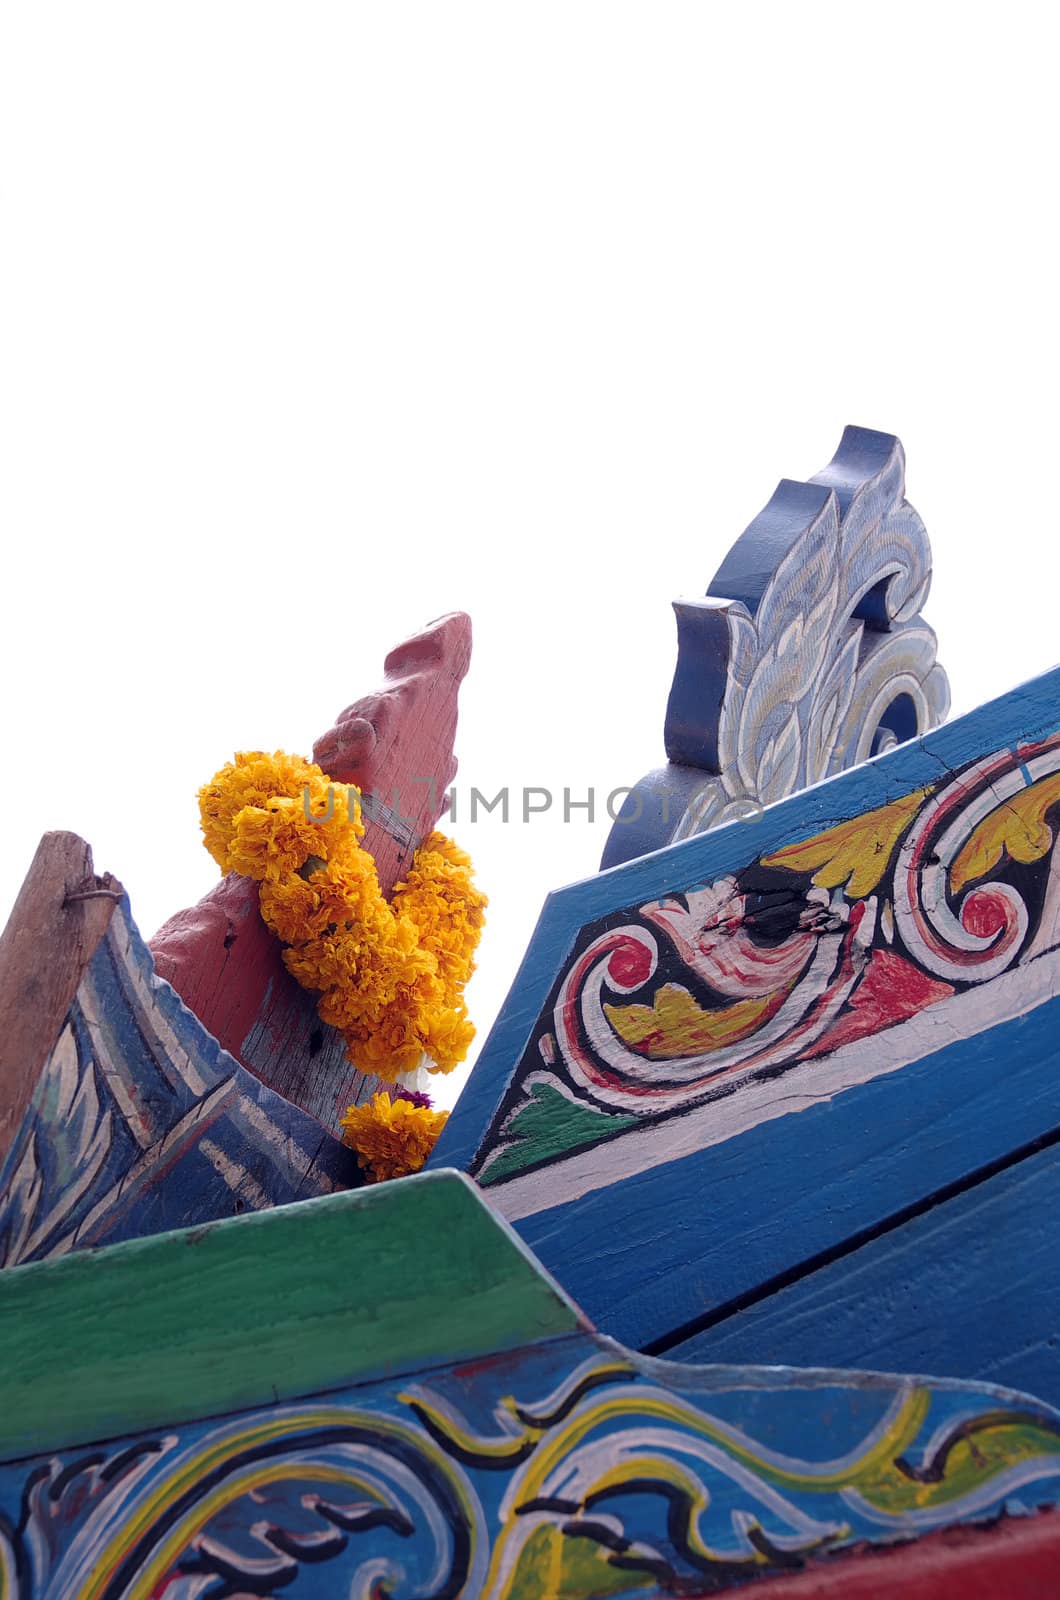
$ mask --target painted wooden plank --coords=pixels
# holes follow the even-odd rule
[[[1003,1383],[1060,1403],[1060,1280],[1055,1219],[1060,1213],[1060,1152],[1057,1142],[813,1270],[667,1350],[669,1358],[696,1361],[730,1360],[839,1363],[944,1374],[970,1380]]]
[[[460,1173],[431,1173],[267,1212],[176,1231],[0,1273],[0,1459],[252,1406],[431,1364],[470,1360],[578,1329],[580,1318],[570,1302]]]
[[[713,1593],[804,1569],[856,1573],[863,1551],[1055,1503],[1060,1431],[1057,1413],[1015,1394],[831,1373],[796,1374],[737,1369],[680,1385],[584,1334],[556,1339],[468,1369],[439,1367],[405,1376],[401,1383],[349,1387],[219,1419],[177,1426],[0,1466],[0,1592],[6,1600],[140,1600],[231,1593],[242,1596],[433,1595],[491,1600],[597,1600],[606,1595]]]
[[[380,1086],[374,1075],[362,1075],[348,1062],[342,1035],[319,1021],[315,1000],[290,977],[282,963],[280,945],[260,920],[257,885],[232,873],[195,905],[172,916],[150,941],[157,968],[225,1049],[268,1085],[333,1129],[346,1106],[367,1099]],[[384,893],[391,891],[421,840],[440,817],[457,766],[453,754],[459,685],[467,671],[471,648],[471,621],[461,612],[444,617],[394,649],[386,658],[382,689],[348,706],[314,746],[313,757],[335,780],[358,785],[365,799],[364,847],[374,856]]]
[[[224,1578],[247,1597],[283,1591],[298,1596],[364,1592],[526,1597],[717,1591],[786,1570],[855,1542],[879,1544],[998,1513],[1030,1492],[1049,1505],[1055,1498],[1056,1414],[1004,1391],[980,1394],[893,1383],[854,1391],[849,1379],[759,1388],[752,1407],[721,1385],[683,1393],[586,1337],[556,1340],[468,1374],[437,1368],[394,1387],[366,1386],[97,1447],[89,1454],[26,1461],[0,1475],[13,1566],[21,1559],[27,1594],[192,1595],[197,1583]],[[809,1433],[829,1401],[838,1413],[838,1432],[852,1432],[852,1410],[876,1415],[838,1458],[822,1454],[833,1431]],[[799,1420],[815,1445],[796,1454],[771,1448],[770,1434],[789,1435]]]
[[[692,1369],[638,1357],[592,1332],[464,1178],[440,1172],[322,1201],[0,1274],[0,1595],[5,1600],[189,1599],[214,1592],[301,1597],[359,1593],[504,1597],[510,1600],[715,1591],[855,1551],[1056,1504],[1060,1482],[1060,1412],[1013,1390],[862,1373],[739,1366]]]
[[[952,1529],[883,1551],[861,1551],[836,1555],[794,1575],[779,1575],[769,1582],[769,1600],[882,1600],[885,1596],[906,1600],[1026,1600],[1050,1600],[1056,1591],[1056,1576],[1060,1569],[1060,1515],[1051,1510],[1038,1516],[1005,1520],[990,1528]]]
[[[1060,727],[1060,668],[935,731],[767,809],[754,821],[730,824],[555,892],[548,897],[513,987],[445,1133],[437,1158],[482,1169],[494,1150],[492,1127],[520,1076],[549,1070],[538,1040],[550,1033],[557,1066],[555,1074],[590,1111],[594,1108],[584,1088],[578,1096],[558,1039],[554,999],[570,977],[581,954],[600,937],[631,925],[626,975],[621,961],[609,962],[615,995],[623,1001],[655,988],[654,971],[637,984],[645,961],[671,960],[678,947],[659,922],[644,918],[643,911],[673,897],[749,874],[752,883],[725,902],[728,918],[702,904],[703,934],[753,935],[748,914],[776,910],[779,914],[763,942],[783,943],[785,905],[791,921],[821,904],[810,874],[760,866],[763,859],[930,789],[937,816],[940,781],[949,791],[955,771],[967,775],[947,796],[951,810],[973,791],[981,802],[1001,776],[1013,794],[1027,787],[1021,751],[1052,760]],[[1008,947],[1010,965],[1033,949],[1034,957],[1055,947],[1056,890],[1051,874],[1036,914],[1039,926],[1018,952]],[[870,852],[893,877],[894,852],[877,852],[871,830],[865,837]],[[639,1095],[620,1110],[641,1119],[655,1114]],[[799,1034],[780,1061],[810,1057]],[[700,1092],[694,1087],[682,1101],[681,1114],[686,1116]],[[758,1052],[755,1029],[748,1032],[749,1058]],[[695,970],[677,974],[695,984]]]
[[[686,1324],[888,1219],[1060,1126],[1056,1063],[1060,874],[1053,845],[1060,786],[1060,672],[1054,672],[933,733],[740,822],[684,842],[550,897],[514,987],[434,1158],[469,1170],[602,1328],[637,1346],[656,1345]]]
[[[924,524],[905,498],[905,453],[895,435],[848,426],[830,464],[806,483],[782,480],[771,499],[730,550],[702,599],[676,601],[678,660],[665,718],[666,766],[647,775],[629,794],[608,840],[602,863],[605,869],[756,810],[933,727],[944,718],[950,701],[946,675],[936,661],[936,638],[919,614],[930,588],[931,554]]]
[[[17,1080],[22,1115],[0,1167],[0,1265],[8,1266],[355,1186],[363,1181],[353,1153],[306,1113],[284,1101],[226,1054],[169,987],[155,976],[151,958],[135,927],[127,901],[111,879],[106,898],[77,903],[96,907],[95,943],[87,938],[79,913],[66,911],[63,873],[53,874],[47,883],[34,872],[40,926],[26,931],[18,956],[36,970],[46,1002],[36,1023],[35,1055],[23,1059]],[[63,856],[92,864],[87,846],[70,835],[61,836]],[[62,993],[48,975],[62,973]],[[31,987],[21,990],[32,1006]],[[51,860],[46,839],[42,859]]]
[[[1058,1126],[1056,1077],[1060,1071],[1060,1000],[974,1038],[967,1052],[951,1046],[896,1072],[758,1125],[667,1165],[593,1190],[575,1203],[536,1213],[517,1222],[520,1233],[603,1329],[626,1342],[681,1358],[682,1330],[706,1317],[736,1317],[747,1298],[781,1278],[813,1275],[820,1257],[908,1223],[909,1208],[929,1210],[946,1186],[975,1186],[978,1173],[1025,1150]],[[956,1330],[963,1318],[963,1304],[936,1299],[935,1316]],[[1012,1330],[986,1323],[982,1337],[998,1341]],[[833,1359],[859,1364],[853,1333],[849,1353]],[[954,1287],[950,1271],[940,1272],[938,1286]],[[1041,1233],[1050,1237],[1049,1213],[1041,1217]],[[989,1267],[989,1253],[977,1260],[981,1270]],[[927,1362],[920,1370],[951,1371]],[[817,1361],[802,1348],[798,1359]]]

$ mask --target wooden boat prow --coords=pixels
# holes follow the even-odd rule
[[[904,454],[894,437],[856,428],[808,485],[785,482],[724,563],[704,602],[683,602],[664,768],[647,777],[609,843],[604,872],[550,896],[510,995],[426,1172],[367,1187],[332,1118],[351,1077],[332,1049],[311,1051],[308,997],[291,999],[291,1053],[261,964],[229,999],[209,909],[178,915],[148,951],[118,880],[95,874],[88,845],[69,833],[45,836],[0,950],[0,1600],[220,1600],[224,1596],[504,1597],[509,1600],[716,1593],[763,1581],[775,1598],[1051,1596],[1060,1570],[1060,1291],[1056,977],[1060,950],[1060,670],[940,728],[948,691],[921,608],[931,567],[925,532],[904,496]],[[348,709],[318,748],[338,779],[412,773],[427,739],[439,787],[415,827],[431,827],[451,771],[456,691],[470,644],[464,620],[448,619],[387,661],[388,688]],[[246,952],[269,943],[249,895],[235,880]],[[269,1074],[248,1044],[249,1003],[272,1038]],[[218,1039],[164,975],[224,1022]],[[409,848],[379,810],[392,856]],[[287,1071],[297,1098],[262,1080]]]

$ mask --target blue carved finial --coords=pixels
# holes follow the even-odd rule
[[[832,461],[806,483],[783,479],[766,505],[731,548],[702,599],[677,600],[678,660],[664,723],[668,765],[649,774],[631,791],[609,838],[601,866],[607,867],[745,814],[930,729],[944,718],[950,701],[946,674],[936,660],[937,640],[919,615],[930,586],[931,554],[924,523],[904,497],[906,457],[894,435],[848,426]]]

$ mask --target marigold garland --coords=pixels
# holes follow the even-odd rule
[[[344,1034],[349,1058],[359,1069],[390,1081],[418,1067],[425,1055],[432,1071],[448,1072],[464,1059],[474,1034],[463,997],[484,921],[485,898],[472,883],[470,857],[442,834],[432,832],[417,849],[408,873],[388,903],[380,890],[374,860],[358,843],[364,832],[357,789],[330,780],[317,765],[283,753],[241,752],[198,792],[204,843],[223,871],[234,871],[258,881],[260,910],[267,925],[286,946],[283,961],[298,983],[319,994],[318,1015]]]
[[[384,1181],[417,1172],[423,1166],[448,1118],[448,1113],[431,1110],[429,1097],[398,1090],[393,1098],[387,1091],[377,1092],[366,1105],[350,1106],[341,1120],[344,1142],[357,1152],[358,1163],[372,1181]]]

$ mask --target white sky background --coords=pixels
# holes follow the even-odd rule
[[[671,599],[700,592],[781,476],[806,477],[829,460],[846,421],[898,432],[908,452],[908,495],[926,521],[936,557],[931,619],[959,713],[1054,664],[1057,593],[1056,429],[1057,315],[1055,43],[1045,5],[577,4],[53,4],[20,1],[0,21],[0,528],[3,534],[1,918],[45,829],[74,828],[127,887],[144,934],[206,890],[216,873],[199,840],[194,791],[239,747],[307,751],[342,706],[377,686],[386,650],[428,620],[456,607],[472,613],[476,646],[461,700],[458,793],[531,785],[605,795],[660,761],[662,716],[676,654]],[[470,1001],[482,1042],[517,968],[546,889],[594,872],[609,822],[563,821],[551,817],[455,826],[493,903]]]

